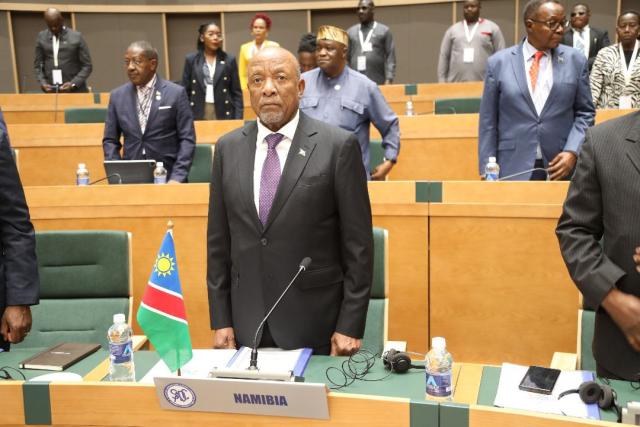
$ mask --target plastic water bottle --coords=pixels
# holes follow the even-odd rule
[[[427,354],[425,361],[426,387],[426,395],[427,399],[440,401],[451,400],[453,392],[452,375],[452,368],[453,360],[451,355],[446,349],[446,340],[442,337],[432,337],[432,348]]]
[[[406,103],[406,110],[405,115],[408,116],[413,116],[415,115],[414,111],[413,104],[412,100],[408,100]]]
[[[489,157],[488,162],[485,167],[485,181],[498,181],[500,168],[497,162],[495,157]]]
[[[156,166],[153,173],[154,177],[154,184],[166,184],[167,180],[167,171],[164,167],[162,162],[156,162]]]
[[[89,184],[90,179],[89,172],[84,163],[79,163],[78,166],[76,173],[76,181],[78,186],[85,186]]]
[[[109,377],[110,381],[135,381],[135,375],[133,353],[132,337],[133,333],[131,328],[125,321],[125,315],[121,313],[113,315],[113,325],[109,328],[108,333],[110,360]]]

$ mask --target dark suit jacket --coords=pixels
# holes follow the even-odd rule
[[[123,158],[127,160],[151,159],[163,162],[168,174],[168,179],[185,182],[189,172],[195,147],[195,131],[192,116],[184,87],[162,79],[158,76],[156,82],[145,133],[141,133],[136,107],[137,102],[137,92],[135,86],[129,82],[119,87],[111,92],[104,132],[103,145],[105,160],[117,160]],[[119,138],[124,135],[123,157],[120,153],[122,146]]]
[[[70,82],[76,86],[74,91],[79,92],[88,92],[86,81],[92,71],[92,63],[88,47],[82,36],[79,32],[64,27],[60,34],[61,41],[58,56],[58,63],[59,67],[62,71],[63,82]],[[35,51],[34,68],[36,76],[41,85],[48,84],[53,84],[52,79],[52,70],[54,66],[52,34],[48,29],[40,32],[37,37]]]
[[[307,256],[312,258],[311,267],[300,276],[268,321],[273,340],[284,349],[327,346],[334,331],[359,339],[363,335],[371,287],[373,250],[371,213],[366,176],[357,139],[354,135],[310,118],[300,112],[300,120],[287,159],[267,224],[263,229],[254,204],[253,175],[257,133],[257,126],[255,121],[222,137],[216,146],[211,185],[208,231],[208,289],[212,329],[233,327],[238,345],[252,345],[257,326],[296,272],[300,261]]]
[[[601,49],[610,45],[608,31],[590,27],[590,39],[589,56],[588,60],[589,70],[591,70],[597,54]],[[570,27],[564,34],[562,44],[573,47],[573,31]]]
[[[35,236],[19,175],[11,152],[5,122],[0,111],[0,318],[7,305],[33,305],[39,302],[39,280],[35,250]],[[0,348],[7,350],[9,346],[0,335]]]
[[[243,119],[243,96],[238,75],[237,65],[235,57],[219,50],[216,56],[216,66],[213,80],[214,88],[214,96],[216,115],[217,119]],[[203,71],[204,59],[203,53],[197,52],[186,55],[182,80],[182,84],[187,92],[194,119],[199,120],[203,119],[206,90]]]
[[[589,130],[568,193],[556,232],[558,236],[562,253],[572,278],[582,293],[588,306],[597,307],[593,346],[595,360],[608,371],[629,380],[637,380],[640,372],[640,354],[632,349],[622,332],[600,305],[605,296],[614,286],[623,292],[640,297],[640,274],[636,271],[632,256],[636,247],[640,244],[640,114],[636,112],[604,123]]]
[[[595,113],[591,95],[586,58],[575,49],[561,45],[552,51],[553,87],[539,116],[529,92],[524,63],[522,43],[498,52],[489,58],[480,109],[479,132],[479,172],[484,175],[484,169],[489,157],[496,157],[502,177],[532,169],[536,158],[536,147],[540,143],[545,167],[559,152],[568,151],[579,153],[586,129],[593,124]],[[518,180],[529,180],[531,173],[512,178]]]

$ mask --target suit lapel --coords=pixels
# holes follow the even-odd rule
[[[207,89],[206,88],[204,80],[204,75],[203,68],[205,59],[204,54],[200,54],[196,56],[194,61],[194,65],[196,77],[197,84],[203,92]]]
[[[554,106],[555,99],[557,95],[558,90],[556,89],[557,85],[561,84],[562,79],[560,78],[565,69],[564,64],[564,52],[559,52],[558,49],[553,49],[552,52],[551,59],[553,79],[553,83],[548,97],[545,103],[541,112],[540,117],[542,117],[553,104]]]
[[[158,76],[151,95],[151,102],[150,109],[145,130],[145,135],[151,127],[154,120],[157,115],[158,108],[161,101],[164,88],[165,82]]]
[[[523,96],[525,99],[533,114],[537,116],[537,113],[530,94],[529,90],[526,76],[526,72],[524,64],[523,48],[522,43],[515,47],[515,51],[512,51],[511,60],[514,74]]]
[[[277,216],[289,197],[294,187],[305,168],[311,156],[316,144],[309,138],[317,132],[311,128],[310,124],[301,112],[298,126],[288,154],[284,169],[280,180],[264,231],[266,231]]]
[[[636,171],[640,174],[640,113],[635,113],[636,119],[635,123],[632,126],[626,137],[627,144],[626,151],[627,156],[635,167]]]
[[[241,152],[240,159],[238,163],[238,182],[240,186],[242,201],[245,205],[247,212],[250,212],[251,219],[258,230],[262,230],[262,225],[259,219],[258,213],[255,206],[253,184],[257,131],[257,125],[255,121],[246,125],[242,131],[245,138],[239,144]]]
[[[131,89],[129,93],[130,100],[129,101],[132,108],[133,113],[132,115],[136,125],[135,128],[138,132],[141,137],[142,135],[142,131],[140,126],[140,122],[138,116],[138,106],[137,89],[135,85],[131,83],[129,83]]]
[[[225,58],[221,57],[220,53],[216,58],[216,66],[213,78],[213,86],[215,87],[223,72],[223,68],[225,67],[226,62]]]

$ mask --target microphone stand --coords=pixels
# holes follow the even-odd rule
[[[533,168],[531,169],[527,170],[513,174],[503,177],[500,178],[496,181],[502,181],[519,176],[530,173],[536,171],[541,171],[545,172],[546,177],[546,181],[549,181],[549,174],[546,168]]]
[[[88,185],[92,185],[103,181],[108,179],[112,177],[117,177],[118,179],[118,184],[122,184],[122,180],[121,175],[117,173],[113,173],[113,174],[107,176],[99,179],[95,181],[89,183]]]

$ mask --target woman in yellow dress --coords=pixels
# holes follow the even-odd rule
[[[247,89],[247,65],[249,61],[256,52],[264,47],[276,47],[280,45],[276,42],[267,40],[268,35],[272,22],[268,15],[264,13],[256,13],[254,17],[252,18],[250,26],[251,34],[254,38],[254,40],[246,43],[241,46],[238,58],[238,68],[241,87],[243,89]]]

